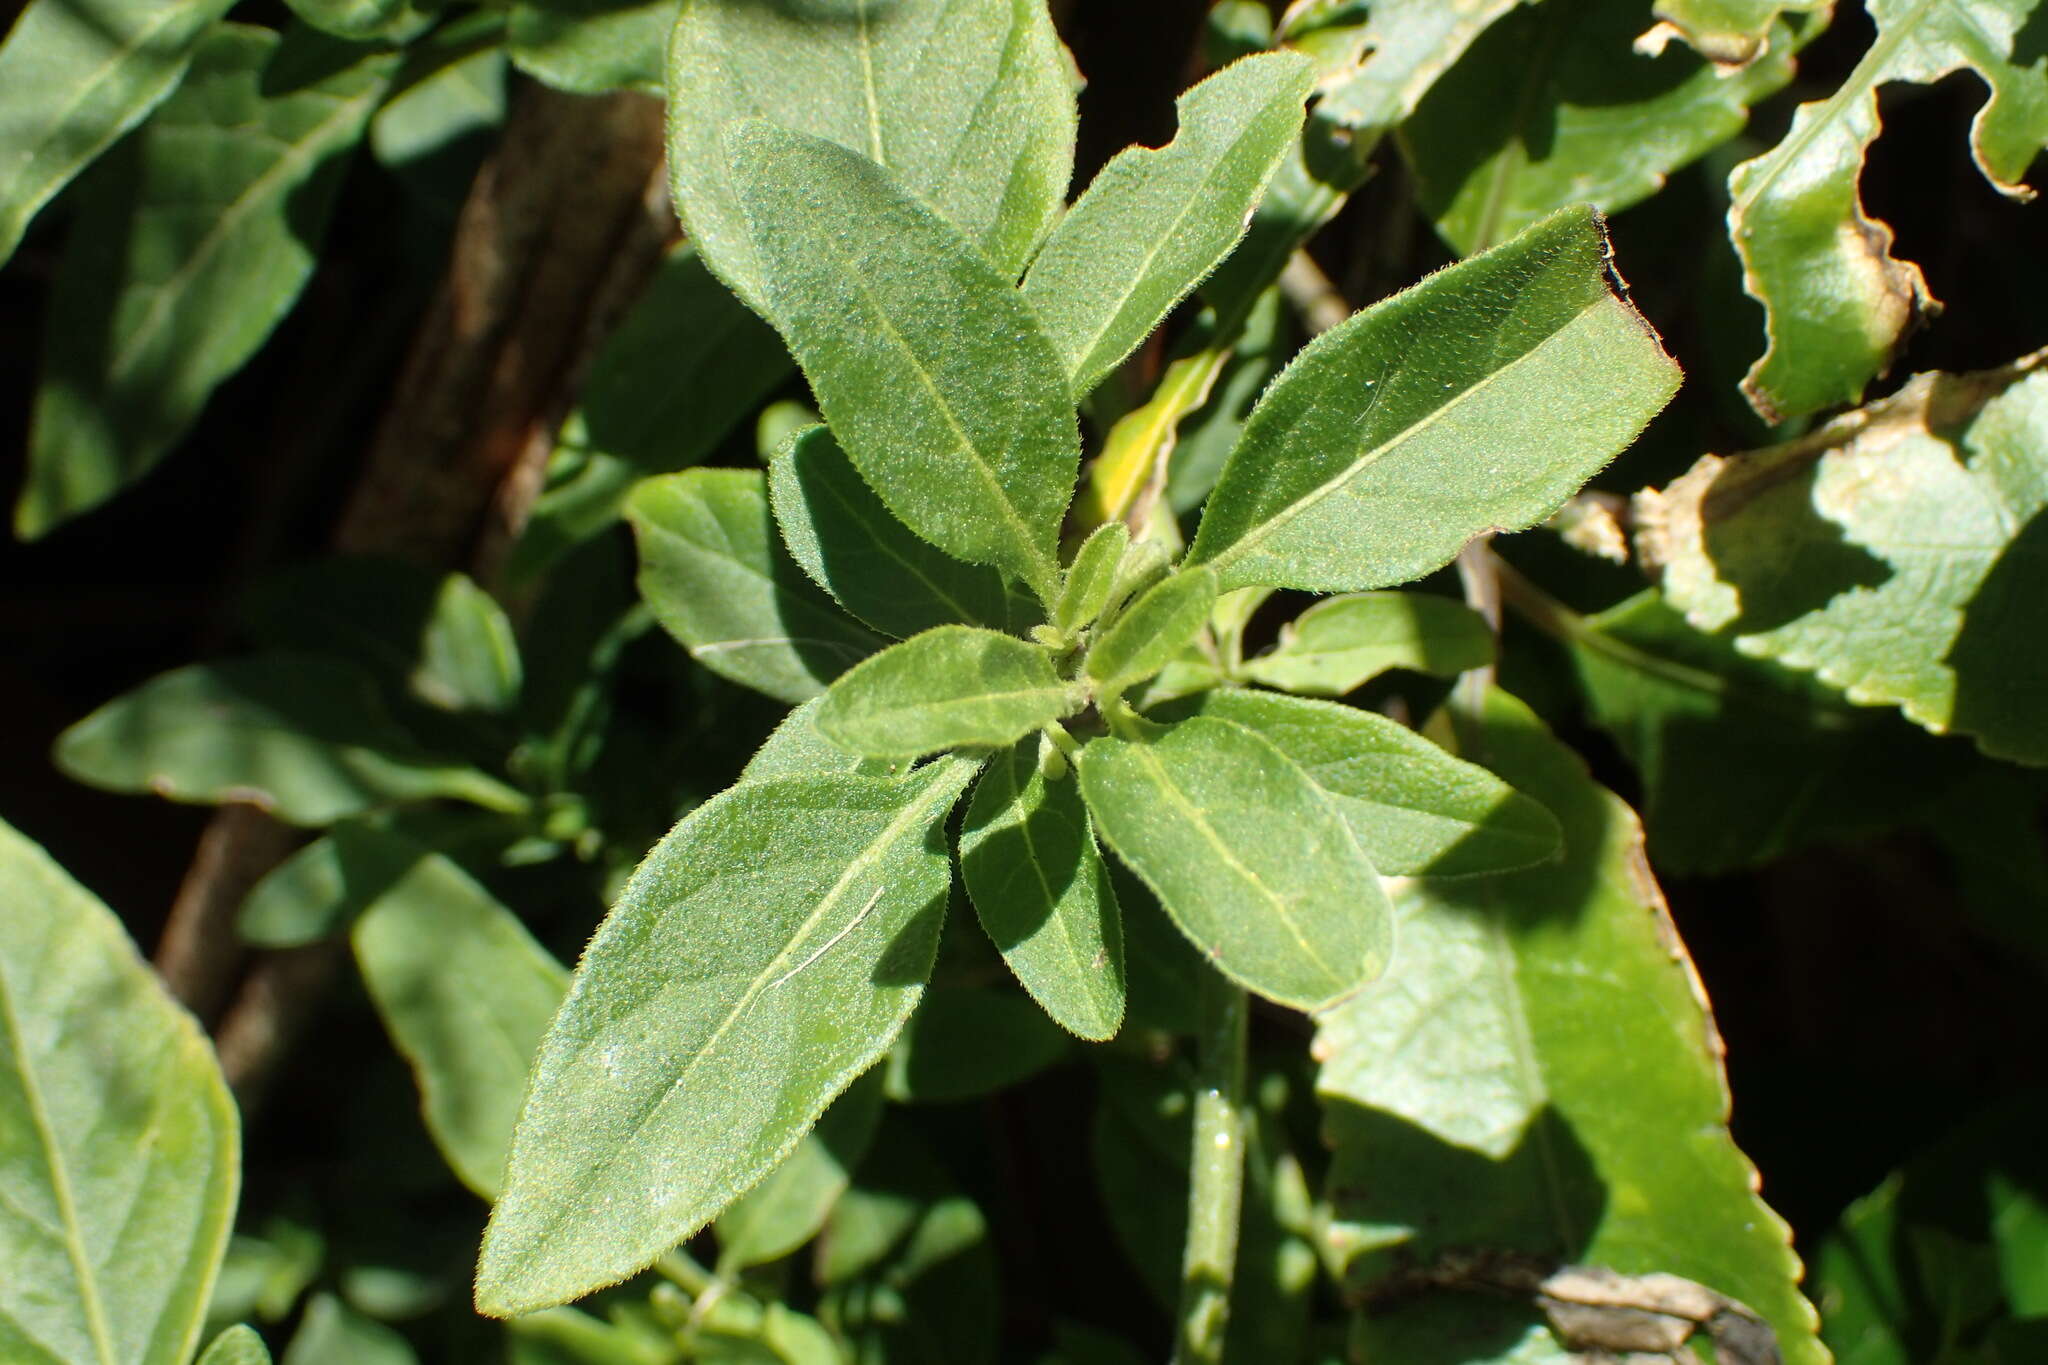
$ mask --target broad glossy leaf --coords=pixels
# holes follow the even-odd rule
[[[1696,627],[1729,637],[1741,651],[1812,673],[1860,705],[1895,705],[1928,730],[1968,734],[1993,757],[2048,764],[2048,684],[2030,652],[2048,629],[2048,600],[2037,567],[2048,526],[2048,362],[2037,356],[2008,369],[1968,375],[1919,375],[1893,397],[1838,419],[1797,441],[1737,458],[1707,457],[1666,490],[1642,497],[1643,549],[1661,567],[1666,596]]]
[[[1401,144],[1416,175],[1418,199],[1446,241],[1465,255],[1502,241],[1566,205],[1587,201],[1610,214],[1660,190],[1671,173],[1744,129],[1749,107],[1789,81],[1797,36],[1781,23],[1765,54],[1730,74],[1682,46],[1668,46],[1653,58],[1630,48],[1645,26],[1641,0],[1594,0],[1590,3],[1535,6],[1505,16],[1478,38],[1457,65],[1436,82],[1401,129]]]
[[[0,1265],[0,1358],[25,1362],[184,1365],[195,1349],[236,1204],[240,1145],[238,1116],[204,1032],[164,991],[115,916],[32,842],[0,822],[0,1134]]]
[[[743,784],[697,808],[647,856],[592,942],[539,1056],[512,1149],[505,1187],[485,1237],[476,1290],[480,1309],[504,1316],[550,1306],[623,1278],[700,1228],[783,1159],[833,1098],[885,1051],[919,998],[934,955],[951,872],[942,824],[976,765],[949,758],[900,779],[793,776]]]
[[[278,652],[191,666],[163,674],[74,724],[58,738],[54,758],[67,774],[90,785],[196,803],[250,802],[291,823],[316,827],[389,801],[451,796],[494,810],[523,811],[526,797],[476,769],[424,750],[388,715],[368,675],[336,659]]]
[[[549,86],[579,94],[598,94],[625,89],[658,92],[661,87],[666,43],[678,9],[677,0],[514,0],[507,18],[507,48],[516,66]]]
[[[927,991],[883,1065],[885,1093],[895,1103],[952,1103],[980,1097],[1017,1084],[1063,1059],[1073,1040],[1047,1018],[1046,1013],[1018,992],[967,985],[936,985]]]
[[[831,140],[889,168],[896,180],[980,245],[1008,281],[1014,281],[1062,206],[1072,172],[1075,114],[1071,66],[1054,33],[1043,0],[776,0],[685,0],[669,48],[669,162],[674,199],[687,228],[717,273],[764,316],[769,314],[767,278],[738,196],[723,137],[736,122],[756,117]]]
[[[288,7],[307,24],[339,38],[360,42],[378,41],[405,43],[432,25],[438,5],[428,0],[424,8],[415,5],[412,0],[286,0]]]
[[[1333,1206],[1329,1249],[1350,1287],[1363,1290],[1398,1265],[1431,1264],[1441,1251],[1478,1245],[1633,1275],[1660,1271],[1685,1277],[1749,1305],[1775,1327],[1786,1365],[1822,1365],[1815,1314],[1796,1289],[1799,1270],[1784,1223],[1757,1197],[1755,1171],[1730,1138],[1719,1044],[1700,989],[1642,858],[1640,827],[1624,805],[1591,782],[1577,756],[1549,736],[1522,705],[1496,692],[1483,712],[1486,758],[1507,778],[1557,812],[1566,829],[1563,863],[1487,880],[1410,883],[1399,892],[1404,928],[1420,916],[1454,922],[1469,941],[1475,920],[1506,947],[1493,966],[1508,969],[1522,1011],[1515,1090],[1548,1095],[1517,1144],[1498,1161],[1443,1141],[1415,1122],[1450,1122],[1465,1099],[1484,1093],[1483,1055],[1447,1027],[1434,1045],[1416,1045],[1404,1082],[1383,1072],[1368,1091],[1373,1104],[1397,1103],[1409,1121],[1362,1105],[1332,1085],[1374,1062],[1348,1050],[1386,1037],[1379,1011],[1414,1013],[1415,1002],[1378,989],[1362,993],[1323,1020],[1325,1128],[1336,1150],[1328,1187]],[[1431,962],[1412,973],[1398,960],[1384,984],[1426,996],[1432,977],[1447,994],[1462,975],[1493,992],[1505,985],[1451,935]],[[1425,1010],[1418,1025],[1432,1030],[1450,1020]]]
[[[583,386],[578,413],[565,424],[549,464],[548,482],[514,551],[509,571],[519,577],[535,577],[561,552],[611,526],[634,481],[647,475],[672,472],[703,462],[791,373],[794,367],[778,335],[711,275],[692,243],[671,250],[645,290],[597,352]]]
[[[1375,592],[1340,596],[1316,603],[1283,628],[1275,647],[1244,664],[1243,676],[1264,685],[1308,696],[1341,697],[1389,669],[1408,669],[1446,678],[1491,663],[1495,654],[1493,637],[1483,618],[1458,601],[1428,593]]]
[[[332,1294],[323,1293],[313,1296],[295,1334],[281,1361],[281,1365],[417,1365],[417,1357],[404,1337],[392,1329],[353,1310]]]
[[[1103,839],[1152,888],[1173,921],[1228,977],[1278,1003],[1315,1011],[1343,999],[1379,975],[1392,951],[1390,912],[1376,872],[1335,804],[1281,750],[1246,727],[1199,716],[1144,742],[1100,737],[1083,748],[1078,768],[1088,808]]]
[[[1075,395],[1084,396],[1141,343],[1175,306],[1235,246],[1279,161],[1299,135],[1313,71],[1308,60],[1291,52],[1248,57],[1207,78],[1176,101],[1179,135],[1164,148],[1130,148],[1111,160],[1062,219],[1034,260],[1023,287],[1068,367]]]
[[[1638,769],[1651,858],[1667,874],[1696,875],[1763,863],[1819,839],[1862,836],[1909,820],[1966,776],[1973,758],[1968,746],[1935,741],[1896,717],[1853,707],[1823,684],[1770,661],[1741,654],[1729,640],[1697,631],[1655,593],[1645,593],[1573,625],[1567,638],[1593,721],[1613,736]]]
[[[485,1199],[495,1197],[524,1092],[529,1062],[567,988],[568,974],[501,903],[449,858],[428,852],[375,897],[354,923],[351,939],[363,981],[397,1047],[414,1069],[428,1132],[462,1182]]]
[[[726,138],[774,320],[802,366],[833,435],[874,491],[913,532],[957,557],[1005,569],[1051,601],[1058,583],[1057,538],[1078,470],[1078,435],[1062,363],[1026,301],[974,243],[915,199],[876,164],[834,143],[752,120]]]
[[[854,1083],[832,1104],[781,1164],[727,1208],[714,1224],[719,1246],[718,1266],[721,1274],[782,1259],[812,1239],[824,1225],[839,1197],[850,1186],[851,1174],[871,1147],[883,1109],[882,1076],[878,1068]]]
[[[193,52],[232,0],[29,0],[0,45],[0,265],[10,258],[30,220],[51,197],[169,94],[184,73]]]
[[[874,758],[907,758],[954,747],[1006,745],[1081,708],[1085,699],[1075,685],[1060,679],[1045,648],[1010,636],[969,626],[941,626],[913,637],[861,663],[833,684],[815,717],[818,732],[850,752]]]
[[[798,563],[848,611],[880,632],[902,638],[941,624],[964,623],[1003,628],[1008,624],[1009,598],[1000,574],[990,566],[964,564],[914,534],[882,503],[823,426],[812,426],[799,433],[772,461],[769,476],[771,500],[783,540]]]
[[[1049,779],[1037,736],[1028,737],[993,758],[979,779],[958,840],[961,874],[982,924],[1020,982],[1056,1022],[1082,1038],[1101,1041],[1115,1035],[1123,1019],[1125,998],[1122,924],[1118,903],[1095,838],[1078,780],[1070,771]]]
[[[1954,71],[1969,70],[1991,89],[1971,127],[1971,151],[1978,167],[1995,188],[2016,199],[2032,197],[2021,178],[2048,138],[2048,70],[2039,59],[2039,43],[2022,37],[2036,0],[1873,0],[1868,8],[1878,33],[1864,57],[1830,99],[1800,106],[1777,147],[1736,167],[1729,177],[1731,237],[1744,263],[1744,288],[1765,307],[1767,348],[1742,383],[1757,412],[1772,422],[1861,399],[1867,382],[1887,368],[1903,336],[1937,306],[1918,267],[1891,256],[1892,231],[1865,214],[1857,186],[1864,155],[1879,133],[1878,86],[1892,81],[1931,84]]]
[[[1446,563],[1476,534],[1526,527],[1548,515],[1629,442],[1675,391],[1680,376],[1649,327],[1619,293],[1599,217],[1573,208],[1356,316],[1313,341],[1266,392],[1208,503],[1189,559],[1215,567],[1223,589],[1262,584],[1331,592],[1371,589],[1417,578]]]
[[[272,1358],[261,1336],[252,1328],[246,1325],[238,1325],[219,1333],[200,1356],[196,1365],[271,1365]]]
[[[643,481],[625,505],[640,553],[640,591],[662,625],[707,669],[785,701],[798,702],[821,693],[831,680],[884,643],[848,617],[784,553],[772,522],[764,473],[750,470],[700,469]]]
[[[1671,36],[1679,37],[1705,57],[1722,67],[1742,67],[1759,59],[1777,55],[1772,25],[1781,14],[1802,14],[1827,9],[1828,0],[1658,0],[1652,9],[1661,23],[1639,42],[1658,47]]]
[[[1090,647],[1083,668],[1099,696],[1112,696],[1160,672],[1206,624],[1217,595],[1216,575],[1204,567],[1182,570],[1158,581],[1121,612]]]
[[[1093,623],[1107,605],[1130,542],[1129,529],[1123,522],[1113,521],[1097,527],[1080,546],[1067,570],[1052,613],[1052,624],[1061,631],[1071,632]]]
[[[1288,756],[1331,801],[1377,869],[1390,875],[1461,876],[1514,870],[1554,858],[1561,844],[1557,820],[1543,807],[1479,766],[1457,758],[1410,729],[1376,713],[1327,702],[1245,690],[1219,689],[1165,709],[1161,716],[1200,715],[1252,730]]]
[[[468,576],[458,573],[438,575],[399,559],[336,555],[288,567],[261,583],[242,603],[242,622],[262,645],[278,649],[341,655],[425,702],[446,710],[506,711],[518,700],[523,669],[512,625],[501,607]]]
[[[30,472],[15,519],[22,536],[34,536],[103,501],[156,463],[195,421],[214,387],[245,364],[287,312],[310,275],[347,160],[385,88],[397,55],[353,48],[305,29],[282,41],[269,30],[228,24],[202,42],[177,93],[81,187],[74,227],[54,289],[30,437]]]
[[[1486,28],[1519,4],[1522,0],[1376,0],[1363,24],[1356,25],[1357,40],[1367,55],[1355,68],[1325,79],[1319,114],[1344,126],[1364,130],[1384,130],[1398,124],[1411,114],[1434,82],[1452,67]]]

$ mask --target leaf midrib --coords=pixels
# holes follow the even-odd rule
[[[89,1253],[83,1244],[76,1200],[58,1136],[53,1129],[37,1078],[28,1061],[25,1029],[15,1004],[13,987],[5,972],[0,972],[0,1014],[14,1043],[12,1060],[28,1107],[30,1123],[44,1151],[63,1230],[62,1241],[76,1277],[82,1307],[98,1360],[105,1365],[116,1365],[117,1360]]]
[[[1221,576],[1223,567],[1256,547],[1314,505],[1331,496],[1389,454],[1411,442],[1450,414],[1461,409],[1468,400],[1542,355],[1566,332],[1600,308],[1613,302],[1613,296],[1605,291],[1565,318],[1527,350],[1458,392],[1420,419],[1395,432],[1329,478],[1272,514],[1207,561]]]

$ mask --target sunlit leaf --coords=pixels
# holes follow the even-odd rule
[[[792,1253],[819,1233],[871,1145],[883,1110],[882,1077],[878,1068],[852,1085],[825,1111],[814,1128],[769,1175],[729,1206],[716,1220],[720,1272],[769,1263]]]
[[[1318,602],[1284,627],[1274,648],[1244,663],[1243,676],[1264,685],[1306,696],[1341,697],[1389,669],[1408,669],[1446,678],[1488,664],[1494,657],[1494,640],[1483,618],[1457,601],[1427,593],[1376,592],[1344,595]]]
[[[661,87],[665,46],[678,9],[678,0],[513,0],[507,19],[507,49],[519,69],[551,86],[577,94],[599,94],[627,88],[657,93]]]
[[[1641,41],[1646,45],[1661,43],[1674,35],[1721,67],[1741,67],[1760,59],[1776,55],[1777,42],[1773,37],[1773,22],[1782,14],[1804,14],[1828,9],[1829,0],[1658,0],[1652,10],[1662,23]]]
[[[262,1338],[251,1328],[245,1325],[236,1325],[219,1334],[199,1357],[196,1365],[271,1365],[272,1358]]]
[[[476,1287],[479,1308],[504,1316],[558,1304],[628,1275],[700,1228],[783,1159],[833,1098],[885,1051],[919,998],[934,954],[951,871],[942,822],[977,765],[949,758],[902,778],[792,777],[746,783],[699,807],[648,855],[591,943],[539,1056],[512,1149],[504,1190],[486,1234]]]
[[[285,0],[289,8],[309,25],[340,38],[359,42],[382,41],[401,43],[408,41],[432,25],[436,6],[429,0],[424,9],[416,6],[413,0]]]
[[[944,626],[922,633],[866,660],[834,683],[821,704],[815,723],[820,734],[852,752],[874,758],[910,758],[952,747],[1004,745],[1078,710],[1086,700],[1077,688],[1059,677],[1045,648],[1007,635],[968,626]]]
[[[1116,617],[1089,649],[1083,670],[1101,696],[1112,696],[1156,674],[1202,629],[1217,598],[1216,576],[1206,568],[1197,567],[1172,574],[1151,586]]]
[[[13,1361],[183,1365],[194,1354],[236,1205],[240,1147],[238,1114],[204,1032],[164,991],[115,916],[31,841],[0,825],[0,1127],[0,1241],[7,1270],[0,1278],[0,1357]]]
[[[1343,592],[1381,587],[1422,576],[1447,562],[1476,534],[1528,526],[1549,514],[1628,443],[1674,392],[1679,376],[1654,334],[1618,292],[1598,215],[1578,209],[1562,211],[1505,245],[1446,270],[1361,313],[1312,342],[1265,393],[1208,502],[1189,560],[1214,567],[1224,590],[1253,584]]]

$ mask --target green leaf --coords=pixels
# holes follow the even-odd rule
[[[113,914],[13,827],[0,822],[0,1134],[0,1245],[6,1248],[7,1273],[0,1280],[0,1358],[25,1362],[181,1365],[193,1355],[236,1205],[240,1140],[236,1110],[204,1032],[164,991]]]
[[[1113,521],[1097,527],[1083,542],[1067,570],[1052,611],[1052,624],[1061,632],[1073,632],[1093,623],[1106,607],[1130,542],[1128,526],[1119,521]]]
[[[271,1365],[272,1358],[261,1336],[252,1328],[246,1325],[236,1325],[219,1334],[199,1357],[197,1365]]]
[[[1766,660],[1742,655],[1728,640],[1695,630],[1656,594],[1645,592],[1591,618],[1567,623],[1567,639],[1593,722],[1612,734],[1639,771],[1651,857],[1662,871],[1679,875],[1714,873],[1766,862],[1817,839],[1862,836],[1907,821],[1962,777],[1972,758],[1967,745],[1939,743],[1895,717],[1851,706],[1820,683]]]
[[[1648,326],[1617,291],[1599,217],[1576,208],[1556,214],[1509,243],[1443,271],[1320,336],[1276,380],[1254,412],[1207,505],[1189,560],[1214,566],[1224,589],[1260,584],[1330,592],[1372,589],[1420,577],[1449,561],[1468,540],[1487,531],[1525,528],[1548,515],[1631,440],[1676,390],[1679,375]]]
[[[1405,121],[1438,78],[1452,67],[1487,28],[1522,0],[1468,0],[1447,4],[1440,0],[1374,0],[1368,19],[1353,28],[1366,57],[1349,72],[1326,84],[1317,115],[1346,127],[1363,130],[1385,130]]]
[[[2031,653],[2048,630],[2048,603],[2036,567],[2048,526],[2048,356],[2034,356],[2005,369],[1967,375],[1921,374],[1890,398],[1838,419],[1799,440],[1738,458],[1707,457],[1667,489],[1641,498],[1643,549],[1661,567],[1665,594],[1694,626],[1731,638],[1738,650],[1812,673],[1860,705],[1895,705],[1931,732],[1968,734],[1993,757],[2048,765],[2048,689]]]
[[[1174,573],[1151,586],[1115,618],[1088,650],[1084,670],[1099,697],[1112,697],[1160,672],[1206,624],[1217,595],[1216,576],[1209,569],[1198,567]]]
[[[1495,653],[1493,636],[1482,617],[1453,599],[1425,593],[1375,592],[1345,595],[1318,602],[1284,627],[1274,648],[1244,664],[1242,676],[1267,686],[1310,696],[1341,697],[1388,670],[1407,669],[1445,678],[1492,663]]]
[[[1129,148],[1106,164],[1035,257],[1023,288],[1066,363],[1075,396],[1084,396],[1140,344],[1179,302],[1236,245],[1282,156],[1299,135],[1312,76],[1311,62],[1295,53],[1270,53],[1246,58],[1207,78],[1181,96],[1176,105],[1180,131],[1174,141],[1159,149]]]
[[[990,567],[964,564],[911,533],[874,494],[825,427],[813,425],[798,433],[770,463],[770,497],[785,544],[806,572],[852,614],[882,633],[901,639],[937,625],[962,622],[1001,628],[1008,624],[1009,598],[1000,574]]]
[[[1078,434],[1061,361],[1028,305],[984,253],[872,162],[833,143],[753,120],[727,137],[774,319],[800,363],[837,441],[884,503],[916,534],[959,558],[1002,567],[1050,602],[1058,585],[1057,536],[1078,473]]]
[[[1444,1016],[1386,990],[1365,991],[1323,1020],[1325,1128],[1335,1146],[1329,1252],[1352,1290],[1366,1293],[1385,1275],[1473,1245],[1635,1275],[1660,1271],[1688,1278],[1748,1305],[1772,1324],[1787,1365],[1822,1365],[1815,1314],[1797,1290],[1799,1268],[1784,1223],[1757,1197],[1755,1171],[1730,1139],[1718,1040],[1698,985],[1642,858],[1640,827],[1626,807],[1591,781],[1577,756],[1551,738],[1519,702],[1495,692],[1483,712],[1485,755],[1502,775],[1558,813],[1566,831],[1563,863],[1482,881],[1415,881],[1401,889],[1403,965],[1387,985],[1448,997],[1464,975],[1475,991],[1502,992],[1507,968],[1520,1009],[1519,1044],[1505,1057],[1472,1049]],[[1401,1112],[1450,1120],[1464,1095],[1483,1094],[1478,1057],[1507,1062],[1519,1094],[1548,1096],[1516,1146],[1498,1161],[1441,1141],[1410,1121],[1362,1107],[1331,1084],[1376,1066],[1349,1046],[1370,1047],[1403,1012],[1438,1039],[1414,1048]],[[1434,953],[1411,971],[1407,929],[1424,917],[1442,922]],[[1482,928],[1497,943],[1490,974],[1474,956]],[[1371,1091],[1375,1103],[1389,1103],[1393,1077],[1381,1072]]]
[[[885,1051],[915,1004],[934,955],[951,872],[943,821],[976,765],[944,759],[904,778],[792,777],[743,784],[697,808],[646,857],[588,948],[568,997],[542,1045],[512,1149],[505,1186],[486,1234],[476,1286],[479,1309],[501,1317],[558,1304],[627,1276],[696,1231],[781,1161],[836,1095]]]
[[[30,0],[0,46],[0,265],[11,257],[31,219],[60,189],[174,90],[197,46],[232,2],[227,0]]]
[[[502,608],[470,578],[458,572],[439,576],[403,560],[362,556],[332,556],[289,567],[260,584],[242,603],[241,620],[261,644],[281,650],[338,654],[370,670],[396,688],[443,710],[503,713],[517,703],[522,681],[522,666],[514,631]]]
[[[626,89],[658,93],[661,87],[665,45],[677,11],[677,0],[514,0],[507,18],[507,48],[519,69],[548,85],[573,93],[591,95]]]
[[[941,626],[893,646],[858,665],[833,684],[815,718],[818,732],[851,752],[875,758],[907,758],[955,747],[1004,745],[1080,709],[1085,699],[1074,685],[1060,679],[1045,648],[996,632],[968,626]]]
[[[1952,72],[1970,69],[1991,91],[1971,126],[1971,151],[1977,166],[1996,189],[2016,199],[2032,197],[2021,176],[2048,138],[2048,70],[2038,60],[2038,42],[2023,48],[2020,34],[2035,0],[1877,0],[1869,6],[1878,33],[1862,59],[1830,99],[1799,106],[1781,143],[1730,173],[1730,234],[1744,264],[1744,288],[1765,306],[1767,349],[1742,382],[1755,409],[1770,423],[1861,398],[1868,382],[1888,367],[1905,333],[1937,307],[1917,266],[1891,256],[1892,231],[1864,214],[1857,185],[1865,153],[1879,133],[1878,87],[1889,82],[1933,83]]]
[[[269,30],[224,24],[200,46],[178,92],[80,188],[75,224],[53,292],[30,438],[30,471],[16,514],[17,531],[31,538],[102,502],[154,465],[187,432],[216,385],[243,366],[289,309],[309,277],[347,161],[397,64],[395,53],[367,53],[302,29],[283,42]]]
[[[429,852],[371,900],[353,926],[351,943],[367,989],[399,1051],[411,1064],[419,1085],[427,1131],[462,1182],[485,1199],[495,1198],[525,1087],[528,1064],[567,988],[568,974],[529,934],[518,919],[451,859]]]
[[[1641,46],[1658,51],[1669,37],[1678,37],[1720,67],[1742,67],[1761,58],[1778,55],[1778,44],[1773,35],[1773,23],[1782,14],[1809,13],[1827,8],[1827,0],[1658,0],[1652,10],[1661,22],[1638,42]]]
[[[566,423],[549,464],[547,484],[512,555],[507,574],[523,581],[537,577],[558,554],[610,527],[636,479],[700,464],[790,375],[794,367],[779,337],[709,273],[693,244],[685,243],[670,252],[644,291],[597,352],[581,392],[579,412]]]
[[[1076,112],[1071,68],[1041,0],[900,0],[821,6],[781,0],[685,0],[668,51],[669,163],[673,196],[689,233],[719,276],[766,316],[769,290],[757,243],[739,204],[746,174],[735,180],[723,139],[735,122],[756,117],[833,141],[888,168],[898,183],[978,243],[1008,282],[1013,282],[1061,209],[1072,172]]]
[[[764,473],[750,470],[698,469],[644,481],[633,492],[625,507],[640,553],[640,592],[662,625],[689,650],[692,658],[715,673],[785,701],[798,702],[821,693],[832,679],[884,643],[846,616],[786,555],[772,524]]]
[[[402,66],[392,94],[371,118],[367,140],[372,155],[435,217],[450,223],[456,218],[482,156],[505,124],[508,102],[508,65],[503,48],[495,44],[497,16],[482,13],[438,33],[415,69]],[[444,40],[457,51],[435,51]]]
[[[951,1103],[977,1098],[1014,1086],[1065,1058],[1073,1040],[1020,993],[966,985],[936,985],[929,989],[892,1049],[883,1067],[885,1092],[892,1103]]]
[[[1376,873],[1335,804],[1281,750],[1244,726],[1196,716],[1144,742],[1098,737],[1082,750],[1079,765],[1083,793],[1099,834],[1153,890],[1176,925],[1229,978],[1280,1004],[1311,1010],[1329,1007],[1380,975],[1392,950],[1390,913]]]
[[[1798,41],[1791,27],[1780,24],[1765,54],[1730,74],[1679,46],[1648,57],[1630,46],[1644,28],[1641,0],[1598,0],[1518,10],[1491,26],[1434,86],[1401,128],[1401,144],[1416,175],[1418,199],[1444,239],[1464,255],[1502,241],[1567,205],[1586,201],[1611,214],[1661,190],[1670,174],[1743,130],[1750,106],[1789,82]]]
[[[1123,1019],[1125,1000],[1123,939],[1119,907],[1076,779],[1069,773],[1049,778],[1039,739],[1033,735],[994,757],[979,779],[958,840],[961,874],[982,924],[1020,982],[1057,1023],[1082,1038],[1100,1041],[1115,1035]]]
[[[350,1309],[332,1294],[323,1293],[313,1296],[292,1341],[283,1355],[281,1365],[416,1365],[418,1358],[402,1336],[385,1326]]]
[[[292,12],[309,25],[333,36],[351,41],[404,43],[419,35],[434,23],[436,4],[428,0],[425,12],[409,0],[285,0]]]
[[[1376,713],[1327,702],[1240,690],[1216,690],[1160,711],[1160,717],[1198,715],[1252,731],[1284,753],[1331,802],[1377,869],[1388,874],[1451,877],[1502,872],[1548,861],[1557,854],[1561,838],[1556,819],[1535,801],[1519,793],[1485,769],[1455,757],[1408,728]]]
[[[870,1149],[883,1111],[882,1075],[878,1068],[854,1083],[823,1113],[816,1126],[765,1179],[734,1201],[715,1221],[720,1274],[776,1261],[792,1253],[816,1236],[851,1181],[851,1173]]]
[[[862,757],[826,739],[816,728],[815,717],[824,700],[818,696],[794,708],[751,758],[738,779],[743,782],[783,776],[840,774],[844,775],[877,776],[900,775],[910,764]]]
[[[172,800],[205,804],[247,802],[261,806],[288,823],[317,827],[385,802],[448,796],[507,813],[524,810],[527,798],[484,772],[423,750],[387,714],[368,675],[336,659],[280,652],[186,667],[160,676],[97,710],[59,735],[55,751],[56,763],[74,779],[114,791],[155,794]]]

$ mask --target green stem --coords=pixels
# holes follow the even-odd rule
[[[1213,971],[1205,975],[1200,1003],[1199,1076],[1194,1106],[1188,1220],[1173,1365],[1218,1365],[1222,1362],[1242,1210],[1247,1117],[1244,1098],[1248,1009],[1246,992]]]

